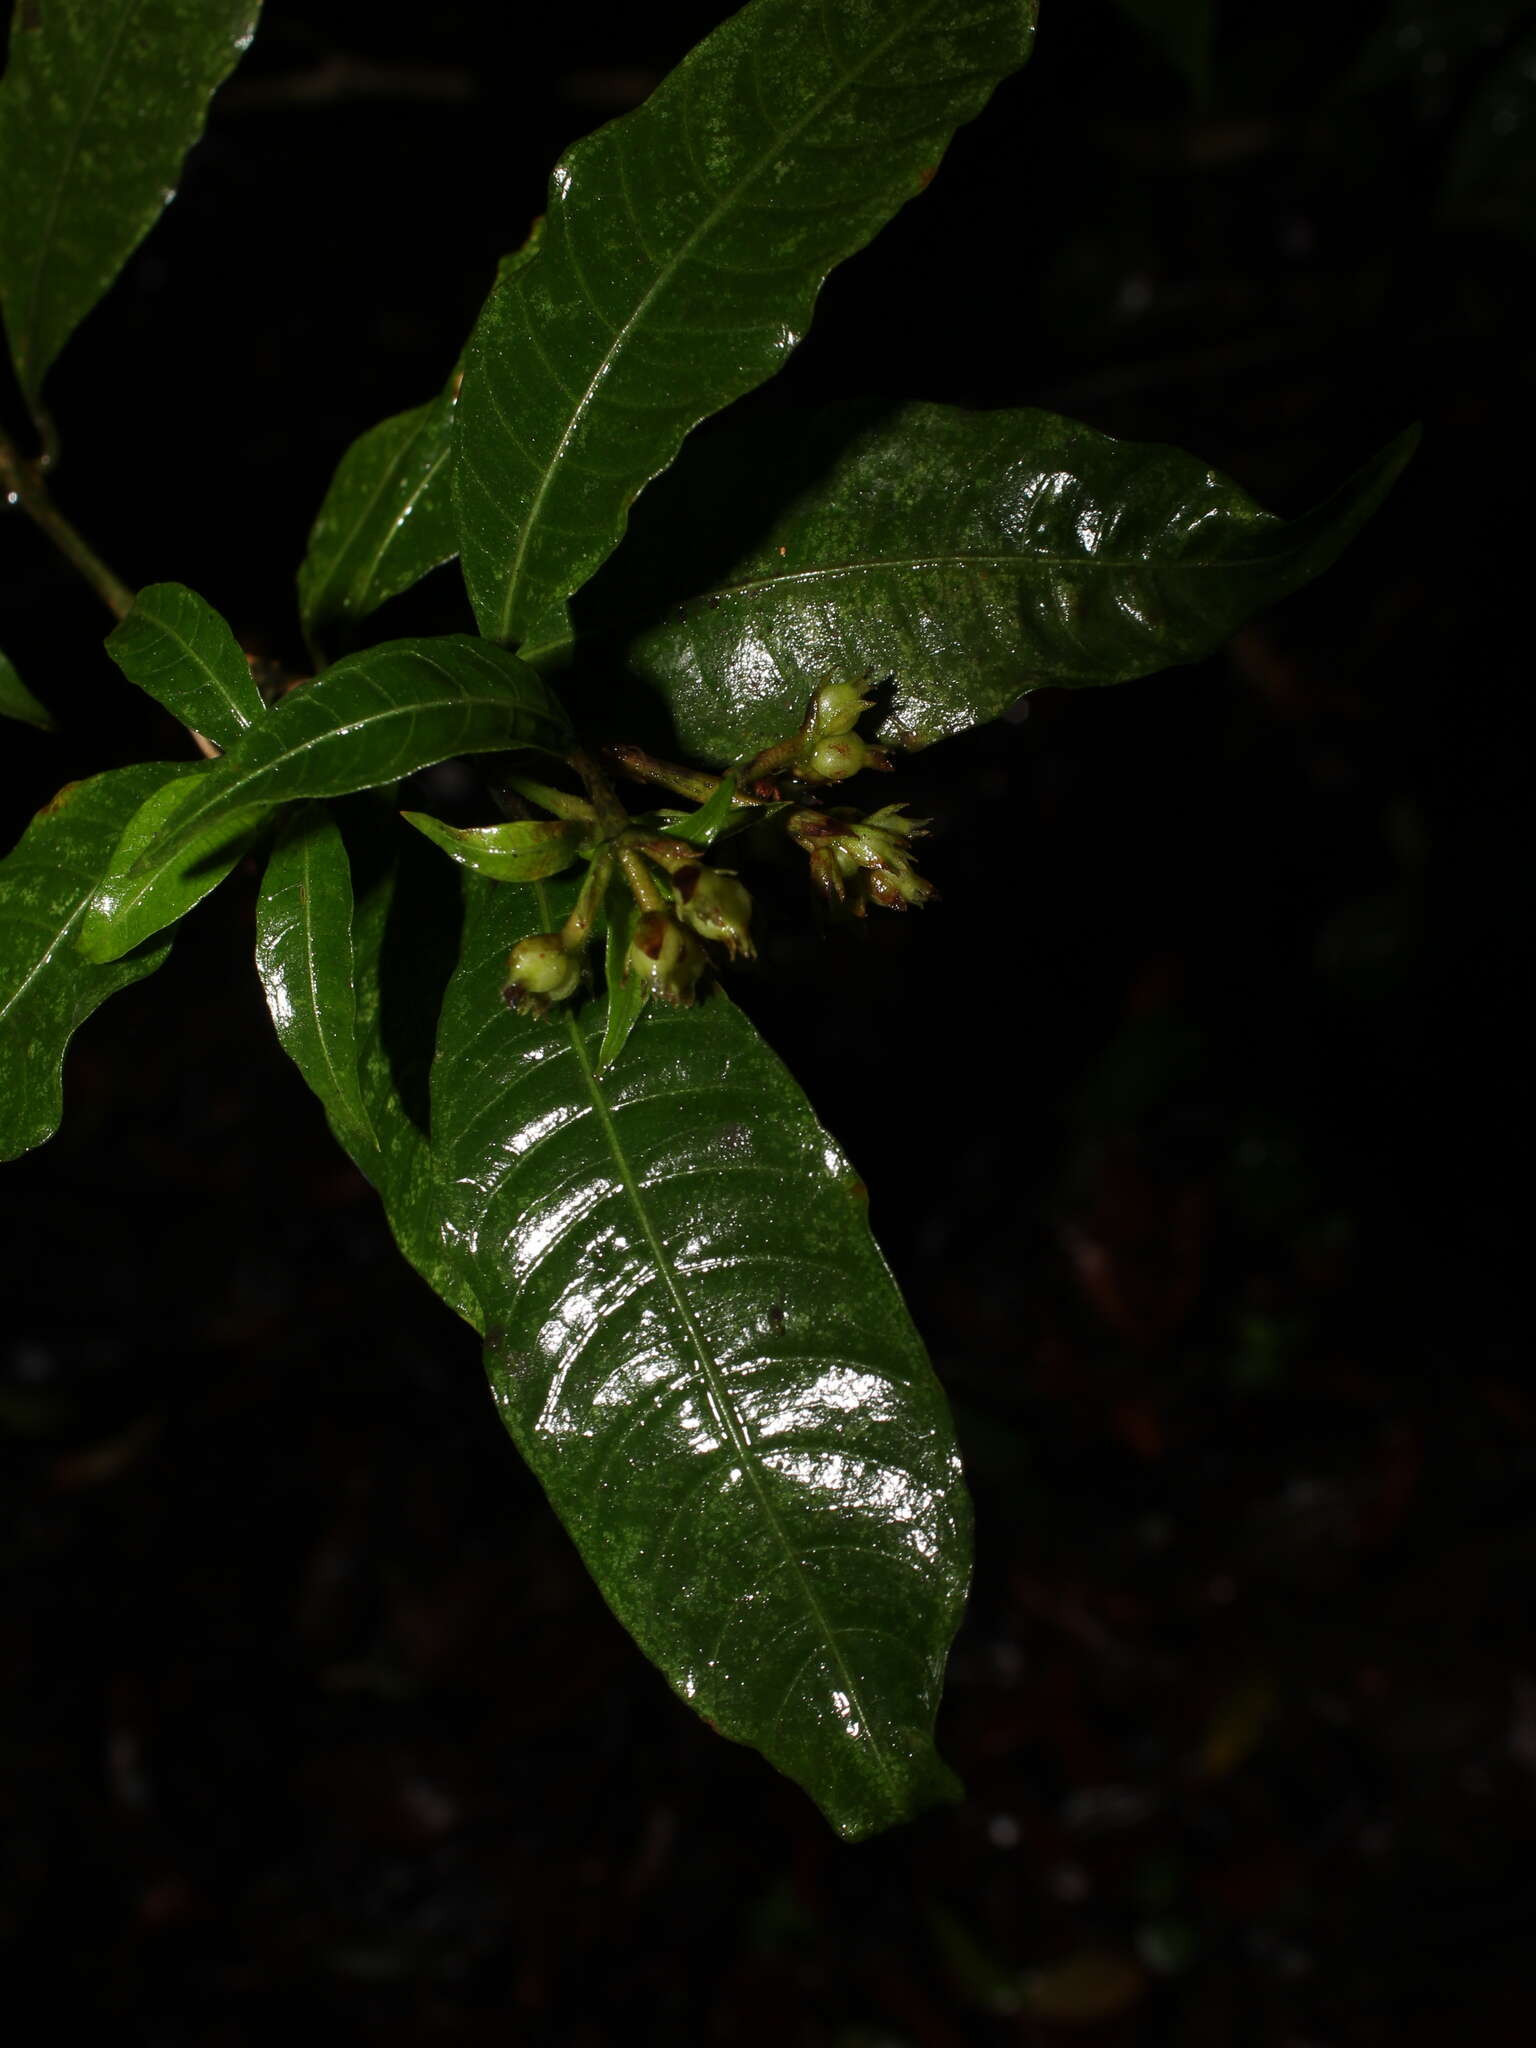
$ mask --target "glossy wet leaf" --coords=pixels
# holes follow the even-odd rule
[[[723,1733],[754,1746],[812,1793],[840,1833],[859,1838],[905,1817],[954,1787],[931,1742],[941,1677],[969,1569],[968,1511],[944,1399],[866,1224],[864,1192],[790,1077],[720,990],[687,1011],[649,1006],[610,1074],[595,1075],[602,1003],[535,1022],[509,1014],[498,998],[504,958],[517,937],[558,921],[572,885],[513,892],[467,879],[464,948],[445,1006],[433,1081],[432,1132],[450,1239],[474,1289],[498,1408],[615,1611],[682,1696]]]
[[[209,99],[248,45],[259,14],[259,0],[23,0],[13,12],[8,63],[0,90],[0,305],[20,385],[32,402],[62,345],[107,289],[174,193],[184,157],[201,134]]]
[[[167,956],[169,940],[144,946],[107,966],[90,962],[76,949],[76,935],[127,822],[156,787],[185,771],[165,764],[145,763],[66,785],[34,818],[17,846],[0,862],[0,1158],[9,1159],[45,1141],[57,1128],[62,1112],[62,1063],[71,1035],[106,998],[152,971]]]
[[[131,610],[106,640],[107,651],[124,675],[189,727],[223,748],[229,748],[266,711],[245,657],[226,620],[205,600],[181,584],[165,583],[140,591]]]
[[[830,677],[892,679],[877,695],[881,738],[916,747],[998,715],[1022,692],[1045,685],[1080,687],[1122,681],[1207,655],[1243,622],[1327,568],[1377,506],[1411,453],[1414,435],[1399,438],[1306,517],[1278,519],[1196,458],[1168,447],[1122,442],[1043,411],[979,413],[915,404],[872,417],[866,407],[824,415],[775,470],[771,443],[787,438],[782,421],[694,446],[643,510],[624,549],[575,607],[595,661],[614,667],[613,633],[633,674],[662,694],[691,755],[737,760],[795,730],[812,690]],[[689,589],[678,561],[713,549],[715,572]]]
[[[381,1198],[394,1236],[404,1256],[434,1291],[466,1321],[475,1322],[475,1303],[443,1234],[444,1206],[433,1170],[428,1134],[430,1069],[442,995],[455,963],[461,907],[459,875],[422,840],[400,832],[394,811],[365,796],[341,806],[356,886],[353,940],[355,1023],[361,1092],[372,1142],[365,1142],[356,1130],[337,1125],[336,1134]]]
[[[620,539],[633,497],[667,465],[697,422],[775,373],[805,333],[822,280],[928,183],[954,130],[978,113],[998,81],[1025,61],[1033,31],[1034,0],[752,0],[695,49],[642,107],[575,145],[553,173],[540,254],[490,294],[468,349],[457,426],[455,485],[464,572],[482,632],[499,642],[525,639],[592,573]]]
[[[458,542],[451,487],[451,449],[459,374],[457,367],[445,391],[426,403],[385,420],[361,435],[343,455],[313,526],[297,579],[303,630],[312,643],[347,628],[457,554]],[[500,259],[496,283],[503,283],[533,258],[541,241],[542,222],[537,222],[523,246]]]
[[[567,732],[563,715],[537,675],[513,656],[466,635],[387,643],[348,657],[314,682],[293,690],[220,759],[207,767],[172,818],[157,814],[153,839],[138,834],[87,920],[82,942],[96,958],[113,958],[186,910],[188,882],[202,875],[279,803],[304,798],[325,798],[386,784],[457,754],[527,747],[559,747]]]
[[[0,651],[0,715],[47,731],[55,728],[55,722],[48,711],[27,688],[12,662]]]
[[[619,1059],[645,1007],[648,992],[637,976],[625,974],[627,958],[639,912],[622,878],[617,875],[609,886],[604,937],[603,1027],[595,1063],[596,1073],[603,1074]]]
[[[427,403],[379,423],[356,440],[343,456],[315,521],[298,578],[300,610],[306,636],[323,640],[336,629],[351,625],[455,555],[458,547],[449,482],[454,404],[452,393],[443,393]]]
[[[529,883],[559,874],[573,863],[585,835],[580,826],[560,820],[510,821],[477,828],[457,828],[422,813],[408,811],[401,814],[414,827],[458,863],[491,880],[506,883]]]
[[[356,1016],[352,881],[346,850],[339,830],[323,804],[295,805],[282,820],[256,903],[256,964],[278,1037],[350,1151],[378,1149],[362,1096]]]
[[[739,822],[742,815],[740,807],[735,804],[736,778],[728,773],[722,777],[716,790],[698,809],[676,820],[670,827],[672,835],[700,848],[708,848],[733,821]]]
[[[80,928],[77,944],[86,957],[99,962],[115,959],[187,914],[229,875],[266,821],[267,811],[253,810],[218,817],[207,831],[169,851],[171,839],[184,812],[197,803],[216,765],[207,761],[185,764],[176,779],[163,782],[129,819]],[[137,870],[140,860],[151,863],[153,885],[147,891]]]

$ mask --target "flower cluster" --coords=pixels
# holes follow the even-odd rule
[[[919,906],[938,895],[933,885],[918,873],[910,854],[911,842],[927,833],[927,821],[907,818],[900,803],[885,806],[865,819],[846,807],[830,811],[797,808],[785,821],[791,837],[810,855],[812,879],[829,900],[863,917],[869,904],[896,910]]]
[[[690,1005],[709,961],[704,942],[717,943],[732,960],[753,957],[751,896],[732,871],[709,866],[697,845],[624,813],[594,763],[572,755],[588,785],[590,802],[517,778],[516,788],[557,815],[577,814],[600,832],[587,851],[591,864],[574,910],[561,931],[536,934],[519,942],[508,958],[504,998],[521,1014],[538,1015],[574,995],[582,983],[584,952],[606,915],[633,920],[621,972],[625,983],[637,982],[646,996],[674,1005]],[[873,702],[859,683],[832,681],[817,690],[798,732],[761,754],[727,780],[658,760],[634,746],[608,748],[607,758],[629,776],[659,784],[707,807],[713,832],[731,817],[730,804],[775,807],[790,836],[810,857],[812,879],[828,900],[862,917],[870,905],[899,910],[926,903],[937,893],[913,865],[912,844],[926,832],[926,822],[908,818],[899,802],[865,816],[849,808],[821,808],[815,793],[819,786],[837,784],[866,768],[889,769],[887,754],[855,729]],[[605,897],[621,874],[634,908],[605,907]]]

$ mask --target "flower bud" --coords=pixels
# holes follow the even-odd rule
[[[732,874],[706,867],[695,861],[674,870],[671,877],[681,919],[699,936],[722,944],[731,956],[755,957],[750,935],[752,900],[747,890]]]
[[[839,735],[822,738],[814,743],[799,763],[798,772],[804,780],[819,783],[835,783],[848,779],[869,764],[870,747],[856,732],[850,731]]]
[[[507,979],[502,990],[503,1000],[521,1015],[542,1016],[553,1003],[573,995],[581,982],[580,957],[566,949],[558,933],[541,933],[524,938],[512,949],[507,962]]]
[[[832,682],[824,686],[817,694],[812,707],[809,729],[817,740],[838,737],[852,732],[859,719],[870,707],[870,700],[865,697],[856,683]]]
[[[693,1002],[695,985],[707,962],[699,941],[665,911],[646,911],[637,921],[627,954],[625,974],[637,974],[650,994],[667,1003],[685,1006]]]

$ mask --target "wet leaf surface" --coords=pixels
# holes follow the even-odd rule
[[[969,1513],[942,1395],[866,1224],[864,1190],[786,1072],[722,992],[686,1010],[648,1009],[607,1074],[595,1073],[604,1005],[533,1021],[509,1014],[498,998],[507,951],[523,933],[554,926],[565,898],[469,882],[463,952],[447,999],[434,1069],[432,1129],[449,1245],[475,1293],[498,1408],[615,1611],[679,1692],[722,1733],[754,1745],[813,1794],[839,1832],[858,1839],[945,1797],[953,1782],[932,1749],[932,1717],[969,1569]]]
[[[257,900],[256,964],[277,1035],[354,1155],[378,1149],[361,1090],[352,934],[353,894],[349,863],[341,832],[322,804],[295,805],[282,820]]]
[[[423,813],[408,811],[401,813],[407,822],[461,865],[495,882],[530,883],[559,874],[573,863],[585,833],[579,825],[559,820],[513,820],[482,827],[454,827]]]
[[[380,423],[359,437],[343,456],[313,526],[297,582],[305,634],[316,641],[359,620],[456,554],[458,545],[449,486],[454,404],[447,393]]]
[[[131,611],[107,638],[107,651],[125,676],[193,729],[227,750],[266,711],[245,657],[227,622],[203,598],[181,585],[168,582],[140,590]]]
[[[180,915],[218,879],[215,869],[278,804],[296,799],[334,797],[386,784],[457,754],[558,745],[566,729],[562,714],[535,672],[506,653],[467,636],[450,635],[438,639],[387,643],[342,660],[313,683],[294,689],[223,758],[203,769],[172,817],[161,807],[141,823],[83,927],[82,942],[98,958],[116,957]]]
[[[35,403],[48,368],[77,325],[99,300],[174,193],[185,155],[202,132],[208,101],[250,43],[261,0],[45,0],[15,8],[0,103],[0,303],[16,373],[26,396]]]
[[[56,1130],[63,1109],[62,1064],[71,1036],[107,997],[148,974],[164,960],[169,943],[142,945],[108,965],[90,962],[77,950],[76,937],[126,824],[153,790],[181,780],[187,770],[147,762],[66,786],[33,820],[17,846],[0,863],[0,1156],[9,1159],[44,1142]]]
[[[642,107],[575,145],[553,172],[540,251],[490,295],[469,347],[458,411],[455,486],[464,573],[482,633],[498,642],[545,636],[549,621],[618,543],[634,496],[667,465],[693,425],[778,371],[805,333],[823,279],[929,182],[955,129],[979,112],[997,83],[1025,61],[1033,35],[1033,0],[863,0],[833,9],[805,0],[754,0],[701,43]]]
[[[1305,518],[1282,521],[1190,454],[1118,440],[1041,411],[968,413],[935,405],[833,410],[799,435],[782,419],[694,444],[641,508],[624,548],[573,608],[579,631],[593,635],[592,664],[613,665],[605,618],[640,622],[615,632],[631,671],[660,694],[689,753],[738,761],[796,729],[810,694],[829,677],[881,680],[879,733],[899,745],[920,746],[1000,715],[1022,692],[1045,685],[1086,686],[1123,681],[1210,653],[1245,620],[1327,568],[1378,505],[1410,455],[1415,437],[1400,437]],[[719,563],[703,583],[687,582],[689,543]]]

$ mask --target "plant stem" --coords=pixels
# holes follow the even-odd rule
[[[638,746],[616,742],[603,748],[604,756],[629,777],[665,788],[698,804],[705,802],[714,794],[722,778],[704,771],[691,769],[654,757]],[[733,800],[744,806],[752,801],[738,791]]]
[[[654,877],[641,856],[634,847],[620,846],[617,850],[618,860],[635,901],[642,913],[665,909],[665,903]]]
[[[628,815],[619,803],[599,765],[585,749],[578,747],[572,749],[566,758],[581,778],[587,790],[599,828],[604,837],[613,838],[626,829],[629,823]]]
[[[12,503],[18,504],[90,584],[118,620],[125,617],[134,604],[134,593],[116,576],[54,504],[42,480],[40,465],[24,460],[6,438],[0,434],[0,488]]]
[[[612,854],[605,850],[597,855],[591,862],[574,906],[562,930],[561,937],[566,950],[575,950],[585,945],[591,934],[612,867]]]

